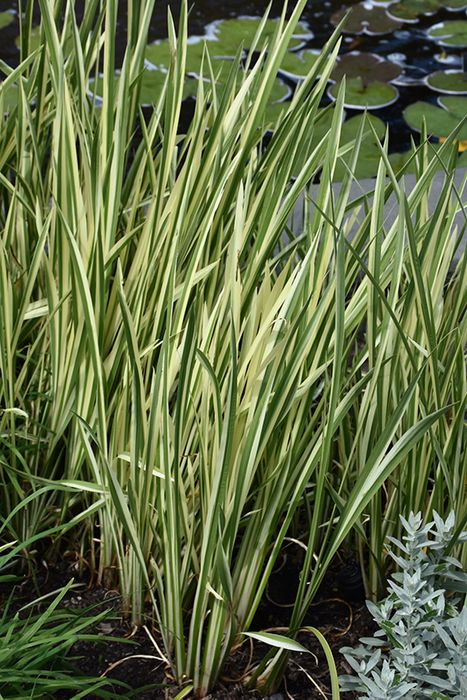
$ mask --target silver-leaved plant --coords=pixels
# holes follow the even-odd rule
[[[388,552],[398,565],[398,572],[392,575],[388,588],[388,596],[378,604],[366,603],[379,628],[374,637],[361,639],[361,646],[355,649],[347,647],[340,649],[355,674],[340,677],[342,691],[358,692],[360,700],[419,700],[426,698],[441,700],[467,700],[467,599],[462,600],[458,594],[467,592],[467,574],[463,572],[460,562],[449,554],[454,543],[467,543],[467,532],[455,533],[455,518],[452,512],[445,522],[437,513],[433,513],[433,521],[424,526],[421,514],[410,514],[408,519],[400,518],[406,532],[401,541],[394,538],[388,539],[401,553]]]

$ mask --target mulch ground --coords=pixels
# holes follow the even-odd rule
[[[94,631],[102,636],[116,638],[97,644],[93,642],[77,642],[73,649],[74,665],[82,674],[96,676],[104,675],[112,682],[122,681],[132,688],[134,692],[115,685],[108,689],[123,698],[136,697],[141,700],[168,700],[175,697],[178,691],[164,663],[160,660],[156,644],[162,649],[162,644],[149,619],[145,629],[135,629],[119,614],[119,600],[117,592],[91,586],[85,579],[79,579],[73,565],[63,562],[58,566],[46,568],[35,577],[34,585],[31,580],[15,590],[15,604],[36,598],[41,594],[60,589],[74,576],[76,583],[63,600],[63,605],[75,609],[92,607],[93,616],[101,610],[109,610],[109,616],[98,624]],[[375,627],[366,607],[357,566],[340,562],[331,568],[304,621],[304,626],[314,626],[323,633],[333,652],[339,674],[351,672],[339,650],[342,646],[356,646],[360,637],[370,635]],[[318,641],[311,633],[303,632],[297,638],[311,653],[294,653],[290,655],[283,685],[269,700],[313,700],[331,697],[330,682],[325,656]],[[291,611],[290,604],[294,596],[299,564],[292,554],[284,557],[280,566],[271,579],[266,596],[258,611],[252,629],[259,631],[269,630],[284,634]],[[232,654],[225,667],[223,676],[209,696],[210,700],[249,700],[262,697],[255,691],[246,689],[244,682],[252,668],[261,660],[269,648],[255,641],[247,640]],[[65,700],[72,696],[60,693],[56,700]],[[353,700],[356,696],[347,692],[345,700]]]

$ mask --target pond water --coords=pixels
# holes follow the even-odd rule
[[[467,78],[464,53],[467,49],[467,0],[403,0],[388,2],[380,0],[348,0],[344,6],[351,9],[348,31],[344,35],[341,50],[341,56],[355,52],[360,54],[353,67],[344,59],[341,71],[351,78],[353,91],[345,110],[348,119],[360,113],[366,103],[372,108],[372,114],[390,127],[390,152],[401,152],[409,149],[411,137],[417,141],[417,128],[425,114],[429,130],[436,139],[446,136],[456,120],[467,113]],[[268,0],[193,0],[189,25],[190,35],[202,36],[219,30],[223,20],[247,16],[260,17],[267,8]],[[333,31],[336,13],[343,7],[342,0],[309,0],[303,15],[307,36],[294,50],[309,52],[300,55],[311,57],[311,51],[321,47]],[[150,29],[150,42],[156,42],[163,55],[168,0],[158,0]],[[17,31],[16,22],[1,30],[0,58],[11,64],[17,63],[18,53],[14,41]],[[288,72],[282,75],[282,85],[293,91],[298,78]],[[124,2],[119,2],[122,14],[119,30],[121,34],[120,49],[124,48]],[[274,0],[270,17],[278,17],[282,8],[282,2]],[[1,10],[17,10],[16,1],[1,2]],[[148,59],[159,66],[158,52],[148,52]],[[177,17],[181,2],[170,2],[173,13]],[[427,76],[435,73],[432,83],[438,83],[436,90],[427,84]],[[323,105],[332,100],[331,85]],[[373,98],[374,80],[381,86]],[[455,33],[455,38],[443,39],[445,33]],[[463,130],[460,139],[467,139],[467,129]],[[414,102],[421,111],[412,114]],[[434,35],[430,38],[428,31],[434,26]],[[383,20],[382,33],[373,34],[374,30],[380,31]],[[392,62],[378,61],[375,56]],[[78,10],[83,1],[76,1]],[[435,30],[440,23],[442,30]]]

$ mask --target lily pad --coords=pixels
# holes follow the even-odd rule
[[[384,137],[386,129],[384,122],[380,119],[370,114],[362,114],[350,118],[343,123],[341,134],[341,146],[356,138],[362,122],[365,122],[364,131],[361,143],[357,163],[354,174],[359,179],[363,179],[375,177],[378,169],[380,158],[380,154],[379,143]],[[342,180],[348,172],[348,166],[353,156],[352,150],[338,161],[336,168],[335,175],[336,180]],[[370,127],[370,122],[375,131],[376,136]]]
[[[388,10],[388,14],[396,19],[399,19],[405,22],[417,22],[420,16],[427,16],[435,14],[441,10],[459,11],[467,8],[467,0],[400,0],[389,5]]]
[[[467,20],[450,20],[433,25],[427,32],[428,36],[442,46],[448,46],[452,48],[462,48],[467,47]]]
[[[144,105],[152,105],[157,103],[160,97],[166,78],[166,73],[159,70],[144,70],[141,83],[140,103]],[[97,83],[92,79],[89,83],[89,91],[92,96],[97,95],[96,105],[98,105],[103,94],[103,81],[102,76],[98,76]],[[184,98],[192,96],[196,94],[198,83],[197,79],[186,77],[184,87]],[[117,83],[119,78],[117,73]]]
[[[467,8],[467,0],[441,0],[441,7],[450,11],[459,11]]]
[[[402,72],[400,66],[377,55],[370,53],[352,52],[339,57],[334,69],[331,74],[331,80],[337,81],[342,79],[345,75],[347,79],[356,78],[361,78],[365,86],[375,81],[384,82],[390,82],[399,77]]]
[[[287,52],[281,65],[280,71],[289,77],[296,78],[304,78],[311,70],[321,55],[319,51],[313,50],[307,50],[297,53]]]
[[[389,16],[385,8],[380,6],[373,5],[367,2],[362,2],[349,8],[343,7],[331,16],[331,22],[336,26],[349,11],[349,15],[347,21],[342,32],[354,34],[382,35],[387,33],[391,33],[402,26],[401,22]]]
[[[214,48],[215,55],[232,56],[236,54],[241,45],[246,49],[250,48],[260,25],[262,19],[251,17],[228,19],[218,22],[214,32],[216,40],[215,42],[218,46]],[[289,45],[289,49],[295,49],[300,47],[304,41],[313,38],[313,34],[305,24],[301,22],[297,26],[293,36]],[[265,24],[260,42],[258,44],[258,50],[262,50],[266,43],[270,42],[277,29],[279,21],[272,19],[268,19]]]
[[[396,174],[407,164],[413,154],[412,150],[401,153],[393,153],[389,155],[389,160],[393,169]],[[429,160],[435,157],[441,171],[443,162],[446,166],[449,161],[450,155],[449,151],[445,151],[443,155],[438,155],[442,144],[431,144],[428,153]],[[458,157],[456,164],[458,168],[463,168],[467,167],[467,151]],[[415,174],[417,170],[416,160],[414,158],[405,170],[405,174]]]
[[[365,129],[372,138],[374,138],[370,126],[375,130],[377,138],[381,141],[384,137],[386,132],[386,127],[383,120],[371,114],[360,114],[347,119],[342,126],[342,131],[341,142],[344,143],[356,137],[361,125],[362,121],[366,122]],[[362,140],[365,140],[366,136],[365,134]]]
[[[156,70],[145,70],[142,77],[140,97],[141,104],[146,105],[152,105],[158,102],[165,82],[166,76],[162,71]],[[198,80],[190,77],[185,77],[183,97],[185,99],[196,94],[198,86]]]
[[[146,48],[145,57],[151,68],[156,69],[166,73],[170,65],[170,53],[168,41],[160,41],[150,45]],[[186,74],[199,76],[202,68],[205,42],[201,41],[187,44],[186,69]],[[211,61],[213,71],[218,80],[224,80],[230,71],[231,66],[231,62],[216,55],[212,52],[217,42],[207,41],[206,45]],[[204,64],[204,77],[207,77],[208,73],[207,64],[205,59]]]
[[[204,36],[193,36],[189,38],[187,47],[186,68],[187,73],[200,74],[205,44],[212,59],[221,59],[235,56],[242,45],[246,50],[251,46],[260,25],[260,20],[256,18],[240,18],[220,21],[210,25],[208,33]],[[167,70],[171,60],[169,41],[165,39],[154,42],[147,47],[145,53],[146,60],[157,69]],[[300,22],[288,48],[297,48],[302,44],[304,39],[310,39],[313,35],[304,24]],[[265,25],[261,40],[258,45],[259,50],[273,37],[278,25],[278,20],[268,20]],[[216,72],[225,68],[227,64],[221,64],[220,60],[213,68]],[[307,55],[303,60],[305,64],[305,70],[312,60]]]
[[[460,118],[464,118],[467,114],[467,98],[462,96],[440,96],[437,101],[440,106],[447,110],[460,115]]]
[[[447,70],[445,71],[437,71],[427,76],[425,80],[427,85],[432,89],[438,92],[449,94],[455,94],[460,95],[467,94],[467,72],[456,70]]]
[[[380,156],[380,152],[378,144],[384,137],[386,129],[384,122],[372,114],[367,113],[357,115],[348,119],[342,124],[340,144],[343,146],[355,138],[364,120],[365,126],[354,176],[360,179],[374,177],[377,172]],[[325,137],[331,126],[333,112],[329,107],[318,111],[312,139],[311,147],[318,145]],[[352,158],[353,152],[349,151],[337,161],[335,173],[335,180],[342,180],[348,172],[347,166]],[[304,161],[298,157],[294,170],[295,176],[299,174]],[[376,137],[370,127],[370,122],[376,133]]]
[[[391,104],[397,100],[399,96],[397,88],[392,85],[383,82],[377,81],[372,82],[366,85],[361,77],[346,80],[346,85],[345,106],[354,109],[365,109],[372,110],[382,108]],[[328,95],[334,101],[337,97],[339,88],[339,84],[337,83],[329,88]]]
[[[444,138],[448,137],[452,130],[456,128],[467,113],[467,97],[458,97],[446,96],[438,99],[439,107],[430,103],[422,102],[417,102],[407,107],[403,112],[405,120],[411,128],[417,131],[421,131],[423,122],[425,120],[428,134],[440,138]],[[467,139],[467,124],[464,124],[457,136],[458,140],[463,140]]]
[[[145,52],[145,59],[151,63],[154,67],[167,70],[170,65],[171,57],[169,42],[168,40],[159,40],[147,46]]]
[[[30,50],[33,51],[40,46],[40,37],[41,33],[40,31],[40,27],[36,26],[31,29],[29,37],[30,45]],[[21,47],[20,36],[15,38],[15,44],[18,49]]]
[[[152,105],[157,103],[161,94],[167,75],[167,73],[157,69],[146,69],[142,77],[140,97],[140,103],[144,105]],[[283,110],[287,108],[288,104],[285,100],[290,96],[291,89],[280,80],[276,80],[272,87],[267,112],[267,118],[270,120],[275,120]],[[199,79],[188,76],[186,76],[184,85],[183,98],[195,97],[198,89]],[[102,76],[99,76],[96,85],[94,80],[90,81],[89,87],[89,91],[91,95],[95,94],[97,98],[96,105],[97,106],[103,93],[102,80]],[[218,89],[222,90],[223,84],[222,80],[218,80],[216,84]],[[206,90],[208,90],[210,85],[209,81],[205,81],[206,85]],[[240,70],[238,75],[241,76]],[[231,62],[226,61],[227,64]]]
[[[14,15],[10,12],[0,12],[0,29],[2,29],[8,26],[12,23],[14,19]]]
[[[41,38],[43,41],[44,37],[40,26],[35,26],[31,28],[29,36],[29,48],[30,52],[31,52],[37,49],[41,46]],[[64,50],[66,54],[70,54],[73,49],[73,42],[72,37],[68,35],[65,42]],[[21,43],[19,35],[15,40],[15,44],[19,50],[21,47]]]
[[[0,93],[3,100],[2,109],[3,113],[12,111],[16,106],[18,102],[18,89],[16,85],[10,86],[8,89],[4,90],[3,83],[0,82]]]
[[[440,0],[403,0],[390,5],[388,9],[389,15],[394,18],[406,22],[417,22],[419,17],[422,15],[430,15],[434,14],[440,10],[443,4]]]

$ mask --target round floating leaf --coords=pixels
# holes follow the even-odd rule
[[[145,70],[142,76],[140,98],[140,103],[144,105],[152,105],[157,103],[160,97],[166,78],[166,74],[158,70]],[[185,100],[188,97],[196,95],[198,87],[198,80],[193,78],[185,77],[183,96]]]
[[[403,0],[390,5],[388,9],[388,13],[393,18],[407,22],[416,22],[421,15],[428,15],[435,14],[442,6],[442,0]]]
[[[467,47],[467,20],[454,20],[450,21],[445,21],[432,26],[427,32],[429,37],[441,45],[444,46],[459,48]]]
[[[380,156],[379,142],[384,138],[386,127],[383,121],[374,115],[366,113],[354,116],[342,123],[340,145],[344,145],[355,139],[363,121],[365,122],[361,145],[355,171],[356,177],[360,179],[376,177]],[[329,107],[318,111],[312,141],[312,147],[319,144],[329,131],[331,125],[333,113]],[[342,180],[348,172],[348,166],[352,157],[352,150],[343,156],[337,161],[335,173],[336,180]],[[296,176],[300,171],[302,162],[299,158],[294,170]],[[371,128],[370,124],[376,132],[376,136]]]
[[[363,138],[364,142],[368,137],[375,143],[375,138],[371,126],[375,130],[377,138],[380,142],[384,137],[386,132],[386,127],[383,120],[371,114],[360,114],[347,119],[342,126],[342,136],[341,141],[343,142],[356,138],[358,132],[363,120],[365,123],[365,132]]]
[[[29,34],[29,49],[31,53],[41,46],[41,38],[44,39],[44,36],[41,32],[41,26],[33,26]],[[64,48],[65,54],[70,54],[73,49],[72,36],[68,34],[65,41],[65,46]],[[15,44],[19,50],[21,47],[21,43],[19,35],[15,40]]]
[[[386,129],[384,122],[380,119],[370,114],[362,114],[353,117],[344,122],[341,133],[341,143],[342,145],[356,138],[358,132],[361,126],[362,121],[365,123],[363,135],[356,167],[354,173],[357,178],[362,179],[371,178],[376,176],[380,159],[380,152],[379,143],[384,137]],[[348,172],[348,167],[346,167],[350,162],[353,155],[350,151],[342,157],[338,162],[336,166],[335,177],[339,180],[343,179]],[[376,132],[376,137],[370,127],[370,123]]]
[[[370,53],[352,52],[339,57],[336,65],[331,75],[331,80],[337,81],[342,79],[345,75],[348,79],[360,77],[365,85],[375,81],[384,82],[389,82],[399,77],[402,72],[400,66],[390,61],[386,60],[375,54]]]
[[[312,149],[319,145],[329,132],[331,128],[334,111],[334,105],[331,104],[324,108],[317,109],[316,116],[312,126],[312,132],[307,134],[309,141],[308,148],[305,150],[310,153]],[[306,159],[306,153],[303,152],[302,149],[298,149],[293,168],[293,177],[299,177]],[[342,116],[345,117],[345,111]]]
[[[463,97],[443,97],[438,100],[440,107],[426,102],[417,102],[407,107],[403,113],[406,121],[413,130],[421,131],[423,122],[425,120],[428,134],[440,138],[445,138],[456,128],[467,113],[467,98]],[[457,136],[458,140],[463,140],[467,139],[467,124],[464,124]]]
[[[145,57],[148,62],[154,67],[165,71],[169,68],[171,60],[170,46],[168,40],[161,40],[150,45],[146,48]],[[187,44],[186,67],[186,72],[196,73],[197,75],[200,71],[204,52],[204,41],[198,41]],[[209,45],[210,55],[212,55],[211,48]],[[208,42],[210,44],[215,42]]]
[[[166,73],[159,70],[144,70],[141,83],[140,103],[144,105],[152,105],[158,103],[163,88],[166,77]],[[89,92],[97,97],[96,104],[99,104],[103,93],[103,79],[100,75],[96,81],[92,79],[89,83]],[[183,96],[185,100],[188,97],[196,95],[199,80],[187,77],[184,84],[184,91]],[[117,73],[116,79],[118,83],[119,77]]]
[[[153,43],[146,48],[145,57],[151,66],[159,70],[167,71],[170,65],[170,52],[168,40],[164,40]],[[205,41],[190,42],[187,46],[186,65],[186,72],[197,76],[200,74],[203,61]],[[212,60],[212,67],[215,75],[221,78],[226,75],[230,69],[231,65],[229,61],[221,58],[216,54],[215,50],[217,42],[207,40],[206,44],[209,55]],[[207,76],[207,64],[204,60],[204,75]]]
[[[306,76],[314,66],[320,55],[320,52],[315,50],[308,50],[295,53],[287,52],[281,65],[280,71],[289,76],[296,78],[301,78]]]
[[[29,44],[31,52],[37,49],[40,45],[41,31],[39,26],[36,26],[31,29],[29,36]],[[17,48],[21,48],[20,37],[19,36],[15,39],[15,43]]]
[[[267,106],[265,118],[270,122],[275,122],[282,113],[288,108],[289,104],[286,100],[290,97],[291,91],[289,87],[285,83],[280,80],[277,80],[273,83]],[[259,88],[257,84],[251,91],[250,96],[252,100],[256,97]],[[238,71],[238,80],[248,77],[241,71]],[[217,89],[222,91],[223,87],[222,81],[217,81]],[[193,96],[195,96],[196,92],[192,92]]]
[[[443,9],[454,11],[459,11],[467,8],[467,0],[400,0],[399,2],[391,3],[388,8],[388,14],[392,17],[407,22],[417,22],[420,16],[425,16],[432,15]]]
[[[467,98],[460,96],[442,96],[437,99],[439,105],[444,109],[459,116],[460,119],[464,118],[467,114]]]
[[[362,2],[349,8],[345,6],[331,16],[331,22],[336,26],[349,11],[349,15],[347,21],[343,29],[345,33],[360,34],[378,35],[390,33],[402,26],[401,22],[390,17],[387,13],[385,8],[373,5],[366,2]]]
[[[448,10],[453,11],[459,11],[467,8],[467,0],[441,0],[441,7]]]
[[[223,20],[218,23],[215,28],[216,46],[214,49],[217,55],[232,56],[236,54],[240,46],[249,49],[252,44],[261,22],[260,18],[236,18]],[[298,24],[294,34],[289,45],[290,49],[297,48],[303,44],[303,40],[307,40],[313,37],[312,33],[303,22]],[[278,27],[278,20],[270,19],[266,21],[261,38],[257,46],[258,50],[262,50],[266,44],[270,42]]]
[[[155,67],[163,69],[169,69],[171,57],[170,49],[168,40],[159,40],[147,46],[145,52],[145,58]]]
[[[266,120],[275,124],[280,116],[289,106],[287,99],[291,94],[290,88],[280,80],[276,80],[273,84],[266,110]],[[256,88],[252,94],[252,100],[256,95]]]
[[[440,155],[441,144],[431,144],[428,153],[429,159],[435,158],[440,170],[443,168],[443,163],[447,165],[451,156],[450,151],[445,151]],[[413,153],[412,151],[408,151],[401,153],[393,153],[389,155],[390,162],[396,174],[409,162]],[[467,152],[460,154],[456,164],[458,168],[463,168],[467,167]],[[405,171],[406,174],[415,174],[417,171],[416,160],[413,158]]]
[[[0,12],[0,29],[2,29],[6,27],[12,23],[14,19],[14,15],[10,12]]]
[[[16,85],[10,86],[8,89],[4,90],[0,82],[0,88],[3,101],[2,106],[3,113],[12,111],[16,106],[18,102],[18,89]]]
[[[467,73],[462,71],[454,70],[447,70],[445,71],[437,71],[427,76],[425,80],[428,86],[435,91],[450,94],[467,94]]]
[[[189,73],[199,74],[201,67],[205,43],[211,58],[231,57],[236,55],[241,45],[246,49],[250,48],[260,25],[260,20],[253,18],[223,20],[210,26],[210,33],[203,37],[194,36],[189,38],[187,47],[186,70]],[[167,70],[171,59],[169,41],[166,39],[155,42],[146,47],[145,57],[154,67]],[[307,39],[313,36],[304,24],[300,23],[297,27],[296,32],[288,48],[297,48],[303,43],[303,39]],[[263,48],[266,43],[270,41],[278,26],[278,20],[267,20],[258,49]]]
[[[392,85],[378,81],[365,85],[361,78],[354,78],[346,81],[346,85],[345,106],[355,109],[377,109],[385,107],[391,104],[397,100],[399,95],[397,88]],[[334,100],[338,97],[339,84],[337,83],[329,88],[328,93],[329,97]]]
[[[166,74],[158,70],[145,70],[143,73],[141,84],[140,100],[142,104],[154,104],[158,102],[163,89],[166,77]]]
[[[276,80],[273,84],[272,91],[271,89],[270,99],[272,103],[281,102],[286,99],[290,96],[291,92],[290,88],[284,83],[280,80]]]

